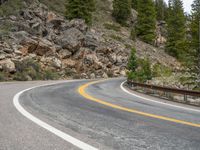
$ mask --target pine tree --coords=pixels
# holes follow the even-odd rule
[[[194,60],[194,66],[195,66],[194,68],[196,69],[194,69],[197,74],[198,74],[199,78],[198,77],[199,82],[198,87],[200,87],[200,42],[199,44],[200,40],[200,35],[199,31],[200,25],[200,0],[194,0],[193,4],[192,5],[192,11],[191,20],[190,29],[192,38],[191,39],[191,51],[192,55],[191,53],[193,59],[191,59],[191,61]]]
[[[117,22],[123,25],[125,25],[127,20],[130,16],[131,12],[131,0],[114,0],[113,3],[113,15]]]
[[[157,20],[161,21],[159,20],[166,20],[167,14],[167,4],[163,1],[165,0],[155,0],[155,6],[156,8]]]
[[[181,0],[172,0],[170,1],[169,1],[168,20],[167,19],[168,27],[168,34],[166,46],[166,51],[171,55],[177,58],[181,58],[185,53],[186,49],[187,51],[186,34],[186,19],[184,13],[183,4]]]
[[[66,4],[66,18],[71,19],[77,18],[82,19],[83,19],[87,22],[85,23],[91,23],[92,21],[92,12],[96,11],[95,10],[95,1],[93,0],[68,0]]]
[[[140,0],[132,0],[132,8],[136,10],[137,10],[138,6],[138,1]]]
[[[128,69],[131,71],[135,72],[136,68],[138,67],[137,64],[136,50],[135,48],[132,48],[130,57],[128,63]]]
[[[156,19],[156,15],[155,8],[153,0],[139,0],[138,3],[138,9],[137,7],[138,15],[138,22],[136,26],[136,33],[139,38],[145,42],[152,44],[154,43],[155,39]]]

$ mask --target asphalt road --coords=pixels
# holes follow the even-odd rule
[[[89,100],[79,93],[77,90],[80,86],[92,81],[82,80],[84,81],[75,81],[67,83],[59,83],[54,85],[36,88],[29,91],[25,92],[20,96],[19,101],[23,108],[36,117],[63,132],[68,134],[81,141],[99,149],[106,150],[114,149],[125,150],[200,150],[200,128],[160,119],[150,117],[117,109],[112,107]],[[13,98],[16,93],[24,89],[51,82],[22,82],[20,83],[0,83],[0,150],[74,150],[79,149],[69,142],[67,142],[26,118],[20,113],[16,109],[13,104]],[[136,110],[142,112],[184,121],[196,124],[200,124],[200,112],[193,111],[169,106],[144,100],[128,94],[121,89],[120,85],[124,79],[112,79],[92,84],[84,90],[90,96],[107,103],[119,106],[124,108]],[[190,107],[181,104],[171,103],[174,105],[180,105],[186,107]],[[155,98],[149,97],[149,98],[164,102],[166,102]],[[199,110],[199,108],[191,107]],[[142,96],[147,96],[139,94]]]

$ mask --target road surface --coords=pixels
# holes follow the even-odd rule
[[[95,82],[88,80],[84,80],[65,82],[58,81],[34,82],[24,82],[0,83],[0,150],[70,150],[83,149],[87,146],[96,149],[108,150],[112,149],[127,150],[200,150],[200,110],[199,108],[173,103],[167,106],[165,101],[140,94],[140,97],[129,94],[122,90],[120,86],[124,79],[110,79],[108,80]],[[15,107],[13,103],[13,97],[19,92],[25,89],[32,87],[51,83],[57,83],[54,85],[42,86],[24,92],[19,95],[18,100],[20,106],[37,119],[35,123],[33,118],[29,118]],[[158,103],[142,99],[141,97],[145,97],[160,102]],[[36,124],[38,120],[42,122]],[[45,130],[44,126],[48,126]],[[59,131],[58,135],[55,134]]]

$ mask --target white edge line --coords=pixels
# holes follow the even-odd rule
[[[92,146],[77,139],[59,130],[52,126],[37,118],[24,109],[20,104],[19,101],[20,96],[25,92],[29,91],[36,88],[41,87],[47,86],[54,85],[61,83],[65,83],[66,82],[58,82],[60,83],[47,84],[26,89],[16,94],[13,99],[13,103],[17,110],[24,116],[36,124],[52,133],[66,141],[83,150],[98,150],[98,149]],[[73,81],[67,81],[66,83],[71,82]]]
[[[200,112],[200,110],[189,108],[181,106],[179,106],[171,104],[161,102],[147,98],[143,97],[128,91],[128,90],[123,87],[125,86],[123,86],[126,81],[125,81],[121,83],[120,88],[125,92],[129,94],[138,98],[140,98],[144,100],[149,101],[160,104],[169,106],[182,109],[196,112]]]

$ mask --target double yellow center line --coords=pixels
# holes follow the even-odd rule
[[[102,81],[95,81],[87,83],[79,87],[78,90],[79,94],[83,96],[85,98],[89,100],[106,106],[116,109],[132,113],[144,116],[158,119],[172,122],[186,125],[194,127],[200,127],[200,124],[193,123],[185,121],[172,118],[156,115],[140,111],[133,109],[128,108],[114,104],[98,99],[90,95],[85,91],[87,87],[88,88],[91,85],[104,81],[105,80],[100,80]]]

